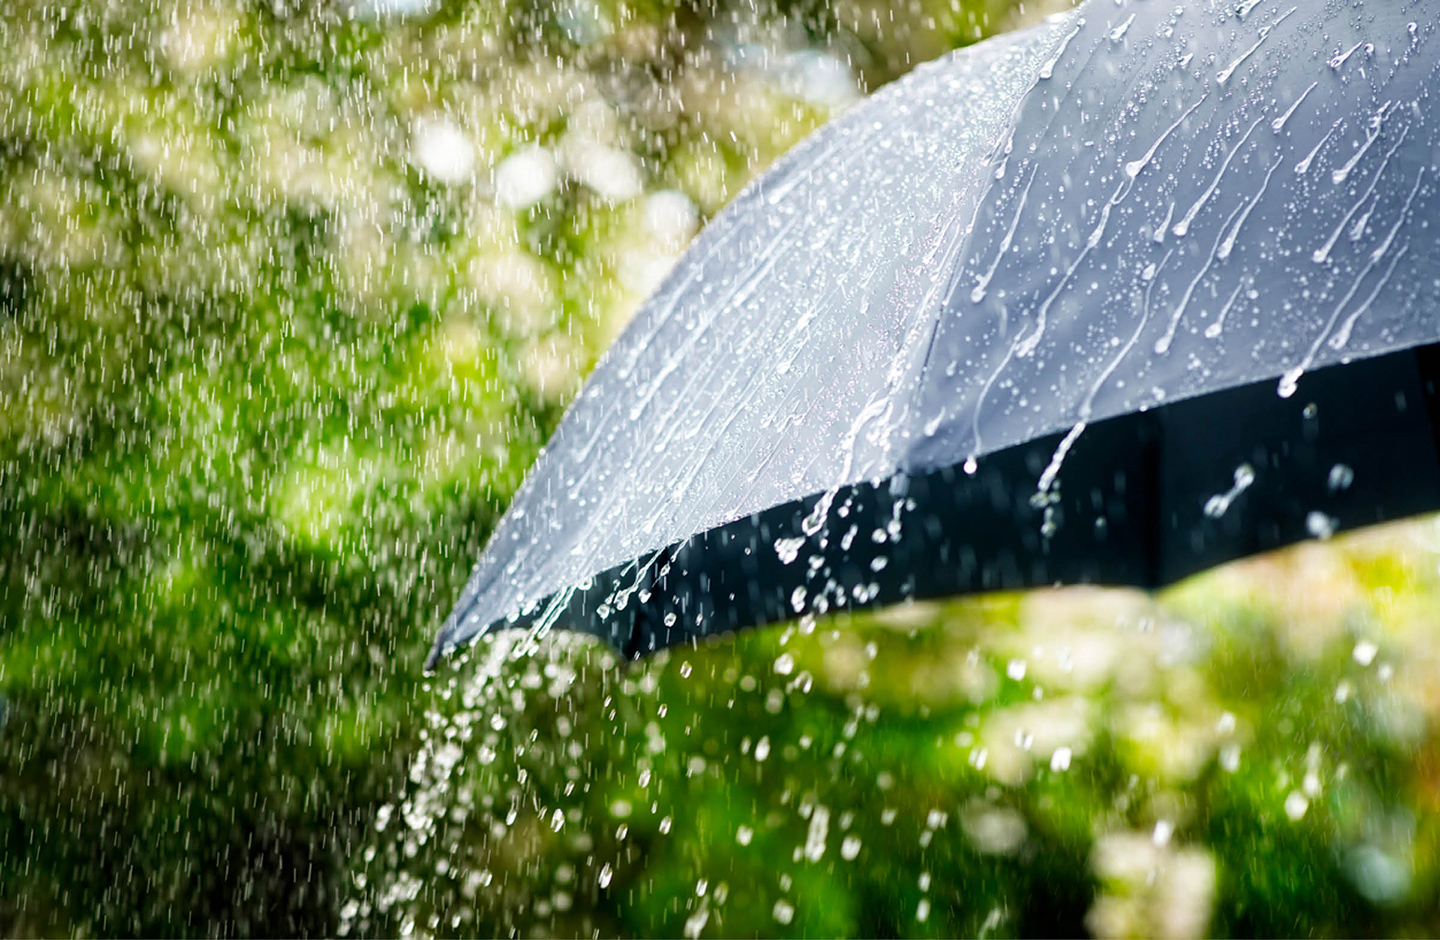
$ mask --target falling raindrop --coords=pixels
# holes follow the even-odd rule
[[[1204,505],[1204,514],[1213,519],[1218,519],[1224,516],[1231,506],[1255,482],[1255,472],[1251,464],[1242,464],[1234,470],[1234,483],[1230,490],[1224,493],[1211,496]]]
[[[1320,511],[1312,511],[1306,515],[1306,530],[1312,537],[1323,540],[1332,537],[1338,527],[1338,521],[1332,517]]]
[[[1354,480],[1354,472],[1352,468],[1344,464],[1336,464],[1330,469],[1327,480],[1327,488],[1333,494],[1350,488]]]

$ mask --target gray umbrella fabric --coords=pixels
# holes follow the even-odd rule
[[[596,368],[507,512],[439,636],[429,663],[492,627],[593,632],[629,654],[788,616],[967,591],[1073,581],[1157,586],[1238,555],[1440,505],[1431,344],[1440,340],[1440,113],[1430,95],[1440,71],[1440,2],[1158,4],[1155,0],[1094,0],[1034,28],[964,49],[886,87],[807,139],[714,219]]]

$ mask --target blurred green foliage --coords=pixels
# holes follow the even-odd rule
[[[422,751],[405,792],[385,810],[357,866],[357,893],[344,912],[351,932],[410,935],[912,936],[1326,936],[1433,935],[1440,926],[1440,785],[1434,673],[1440,662],[1436,521],[1427,519],[1295,549],[1202,576],[1154,600],[1125,590],[1062,589],[832,617],[678,650],[628,668],[587,639],[552,643],[538,656],[510,659],[503,637],[482,644],[471,660],[438,679]]]
[[[7,934],[331,934],[337,927],[357,839],[405,777],[423,713],[419,668],[431,634],[578,380],[706,216],[866,82],[886,81],[920,59],[1004,25],[1005,2],[963,4],[598,2],[290,3],[4,0],[0,21],[0,681],[0,932]]]
[[[1238,566],[1195,581],[1157,601],[1117,593],[1041,592],[790,625],[623,667],[598,648],[561,638],[527,660],[505,660],[503,636],[427,685],[418,670],[432,633],[580,378],[704,221],[770,161],[855,95],[944,50],[1019,22],[1007,0],[726,2],[178,3],[4,1],[0,24],[0,778],[0,930],[9,935],[590,934],[1332,934],[1440,932],[1440,758],[1434,526],[1420,523]]]

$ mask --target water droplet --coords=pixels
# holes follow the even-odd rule
[[[1218,519],[1225,515],[1231,505],[1255,482],[1255,472],[1253,467],[1246,462],[1235,469],[1233,478],[1234,482],[1230,490],[1222,494],[1218,494],[1209,498],[1204,505],[1203,510],[1206,516],[1213,519]]]
[[[1320,511],[1311,511],[1306,518],[1306,529],[1312,537],[1323,540],[1330,538],[1336,531],[1338,524],[1337,520]]]
[[[1344,464],[1336,464],[1330,470],[1327,481],[1327,487],[1332,494],[1347,489],[1354,483],[1354,472],[1352,468]]]
[[[794,537],[792,538],[783,538],[775,540],[773,547],[781,563],[788,564],[793,563],[798,557],[799,552],[806,539],[802,537]]]
[[[698,940],[708,922],[710,914],[709,908],[702,905],[698,910],[687,918],[683,927],[683,935],[686,940]]]
[[[804,852],[804,857],[811,862],[819,862],[823,856],[826,848],[826,840],[828,835],[829,813],[828,808],[822,805],[816,805],[812,811]]]
[[[1298,381],[1303,373],[1303,369],[1296,368],[1286,371],[1282,376],[1277,387],[1277,393],[1280,398],[1287,399],[1293,396],[1298,388]]]

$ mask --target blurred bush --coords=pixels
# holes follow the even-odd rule
[[[380,815],[360,857],[341,926],[351,934],[455,936],[1075,936],[1138,937],[1434,935],[1440,928],[1440,743],[1435,676],[1440,668],[1440,519],[1388,527],[1229,566],[1154,598],[1124,590],[1060,589],[810,620],[665,654],[627,668],[589,638],[552,640],[539,655],[512,659],[509,634],[483,640],[470,660],[439,676],[408,786]]]
[[[773,158],[857,95],[941,51],[1017,22],[1008,2],[436,2],[0,3],[0,649],[0,930],[9,935],[478,934],[1335,935],[1440,933],[1440,739],[1436,739],[1440,530],[1415,522],[1229,567],[1155,599],[1117,592],[1049,591],[797,623],[626,667],[575,639],[512,662],[501,635],[427,685],[418,670],[433,631],[579,379],[703,223]]]
[[[400,788],[425,728],[419,666],[429,638],[535,453],[585,372],[701,224],[772,159],[860,92],[935,54],[1010,23],[1005,0],[830,3],[360,0],[293,3],[2,0],[0,23],[0,643],[0,930],[7,934],[333,934],[352,889],[348,874],[378,809]]]

